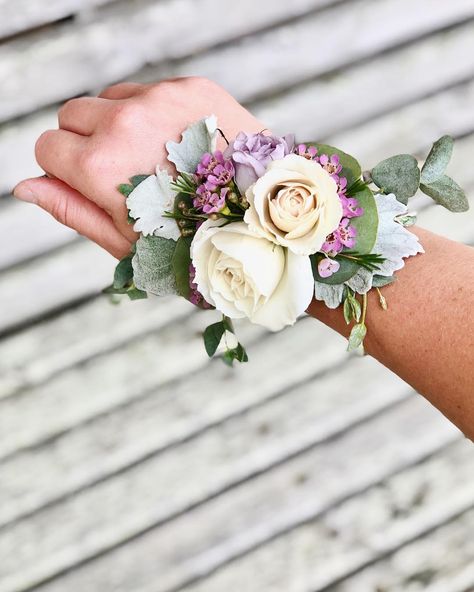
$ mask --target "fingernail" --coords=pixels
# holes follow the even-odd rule
[[[19,184],[13,190],[13,195],[19,200],[31,203],[37,203],[37,198],[33,191],[27,186]]]

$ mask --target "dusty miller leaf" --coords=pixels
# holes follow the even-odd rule
[[[374,183],[385,193],[391,193],[395,194],[398,200],[404,204],[407,204],[408,198],[412,196],[417,192],[420,182],[420,172],[417,161],[413,156],[406,154],[402,154],[387,159],[379,163],[372,171],[372,178]]]
[[[135,232],[141,232],[144,236],[153,235],[162,237],[168,239],[178,240],[180,236],[180,231],[175,219],[166,217],[163,214],[167,211],[172,211],[174,206],[175,193],[171,187],[172,179],[166,171],[160,170],[157,166],[156,175],[151,175],[140,182],[128,196],[126,202],[128,208],[131,216],[135,221],[134,228]]]
[[[141,236],[136,244],[136,252],[132,260],[135,284],[138,289],[161,296],[178,293],[176,283],[172,262],[173,255],[176,247],[176,242],[170,239],[152,236],[147,237]]]
[[[190,125],[182,134],[182,140],[179,142],[167,141],[166,148],[168,152],[168,159],[175,164],[176,168],[179,172],[190,173],[195,173],[196,168],[204,153],[214,151],[216,144],[217,116],[212,115]]]
[[[344,284],[332,285],[322,283],[318,281],[315,281],[315,297],[317,300],[324,301],[327,307],[331,309],[337,308],[341,303],[343,298]]]
[[[424,164],[421,171],[421,182],[425,184],[429,184],[439,179],[443,176],[451,158],[453,150],[454,142],[453,138],[446,134],[434,143]]]

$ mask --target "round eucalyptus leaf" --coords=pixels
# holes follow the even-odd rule
[[[361,254],[366,254],[371,253],[377,237],[378,223],[378,213],[374,195],[370,189],[366,188],[350,196],[357,199],[360,206],[363,208],[364,212],[362,216],[351,219],[351,224],[357,231],[355,248],[351,249]]]
[[[420,172],[417,161],[413,156],[406,154],[401,154],[382,161],[372,170],[372,178],[374,183],[385,193],[393,193],[400,202],[406,205],[409,197],[413,196],[418,190],[420,183]]]
[[[440,179],[429,184],[421,183],[421,190],[430,197],[437,203],[452,212],[466,212],[469,208],[469,202],[463,190],[454,180],[444,174]]]
[[[446,134],[434,143],[422,168],[421,173],[421,182],[425,184],[431,183],[439,179],[443,176],[451,158],[453,150],[454,141],[452,137]]]

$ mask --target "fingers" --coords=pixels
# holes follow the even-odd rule
[[[92,97],[80,97],[66,102],[58,111],[58,123],[60,128],[84,136],[88,136],[92,134],[98,125],[104,118],[111,104],[110,101],[104,98]]]
[[[48,130],[42,134],[38,139],[35,146],[35,153],[37,161],[41,168],[49,174],[62,180],[71,186],[79,189],[77,184],[80,176],[78,172],[78,166],[84,159],[88,142],[88,138],[74,133],[70,131],[60,129],[58,130]]]
[[[129,253],[132,244],[118,231],[109,215],[92,202],[78,192],[59,180],[42,177],[24,180],[16,186],[13,193],[20,200],[36,204],[49,213],[62,224],[68,226],[97,244],[119,259]]]
[[[146,86],[146,85],[137,83],[129,82],[124,82],[106,88],[97,96],[100,98],[117,100],[118,99],[127,99],[142,93]]]

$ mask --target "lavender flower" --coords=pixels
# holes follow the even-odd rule
[[[224,155],[232,158],[235,168],[235,179],[237,186],[242,194],[260,177],[265,173],[268,165],[271,161],[281,159],[292,152],[294,144],[294,135],[288,135],[284,137],[279,137],[271,135],[264,135],[263,133],[249,134],[244,132],[240,132],[235,139],[227,148]]]

